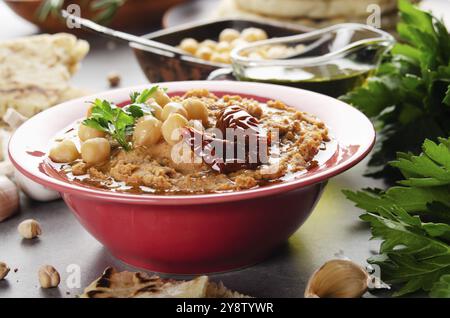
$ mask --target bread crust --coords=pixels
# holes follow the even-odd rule
[[[371,5],[377,5],[381,8],[381,13],[386,13],[394,11],[397,6],[397,0],[359,0],[355,1],[347,0],[235,0],[236,4],[240,9],[258,14],[282,18],[295,18],[302,17],[314,19],[322,19],[338,17],[351,18],[364,16],[368,14],[367,8]]]

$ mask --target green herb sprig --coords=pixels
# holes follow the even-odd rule
[[[398,151],[406,152],[411,151],[415,153],[420,152],[420,146],[426,138],[436,141],[438,137],[450,136],[450,36],[443,23],[427,12],[421,11],[406,0],[399,0],[399,6],[401,21],[397,27],[401,42],[396,45],[390,54],[381,65],[375,76],[370,78],[366,85],[340,98],[358,108],[374,120],[379,131],[379,136],[377,145],[369,163],[370,169],[368,175],[385,179],[391,184],[401,177],[397,170],[386,163],[394,159]]]
[[[120,7],[127,1],[125,0],[90,0],[89,6],[89,10],[96,13],[92,19],[97,22],[101,24],[109,24],[112,20]],[[60,17],[64,4],[64,0],[44,0],[39,7],[37,13],[37,18],[41,21],[45,21],[49,15]]]
[[[429,292],[431,296],[450,297],[450,173],[450,139],[439,138],[440,145],[428,139],[423,143],[421,155],[415,156],[410,153],[399,153],[397,160],[391,163],[392,167],[399,170],[405,179],[400,181],[400,185],[392,187],[385,191],[374,189],[366,189],[358,192],[344,191],[345,195],[359,207],[367,211],[360,219],[370,223],[373,237],[382,240],[379,255],[368,260],[371,264],[378,264],[381,269],[381,278],[389,283],[403,286],[393,295],[398,296],[422,290]]]
[[[158,86],[154,86],[149,89],[145,89],[141,92],[134,92],[130,95],[131,103],[128,105],[121,108],[106,100],[95,99],[92,103],[91,116],[84,120],[82,124],[106,133],[112,137],[123,149],[127,151],[131,150],[129,138],[133,133],[136,120],[148,114],[152,114],[150,108],[145,104],[158,89]]]

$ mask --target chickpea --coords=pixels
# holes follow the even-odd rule
[[[155,101],[149,101],[151,102],[147,102],[148,107],[149,107],[152,112],[153,116],[160,120],[162,119],[162,114],[163,108]]]
[[[188,124],[188,120],[183,116],[177,113],[172,113],[163,124],[161,130],[162,130],[162,134],[166,142],[172,145],[176,144],[177,142],[181,140],[180,128],[186,127]]]
[[[82,124],[80,124],[78,132],[79,139],[82,141],[86,141],[86,140],[94,138],[103,137],[106,135],[104,132],[98,130],[87,126]]]
[[[213,50],[211,48],[207,47],[200,47],[197,51],[195,55],[200,58],[205,60],[209,60],[210,59],[212,54],[213,54]]]
[[[150,115],[141,118],[136,125],[133,135],[133,142],[135,146],[150,146],[156,144],[161,138],[161,128],[162,124],[161,121]]]
[[[248,58],[255,60],[261,60],[265,58],[258,52],[251,52],[248,54]]]
[[[228,42],[220,42],[216,47],[216,52],[221,52],[219,53],[225,52],[229,52],[231,49],[231,44]]]
[[[188,115],[182,104],[175,102],[170,102],[164,107],[162,112],[161,117],[163,121],[167,120],[170,114],[174,113],[178,113],[183,116],[186,117],[188,117]]]
[[[267,39],[268,37],[267,33],[263,30],[258,28],[247,28],[242,31],[241,38],[249,42],[253,42]]]
[[[181,49],[191,54],[195,54],[199,46],[199,42],[192,38],[186,38],[181,41],[180,46]]]
[[[64,141],[60,142],[50,150],[49,156],[52,161],[59,163],[69,163],[74,161],[80,157],[80,155],[74,142],[70,140],[62,140]]]
[[[203,125],[207,126],[208,122],[208,110],[205,104],[200,100],[196,98],[190,98],[183,101],[183,106],[186,110],[188,116],[186,117],[190,120],[195,119],[201,120]]]
[[[236,39],[231,42],[231,48],[234,48],[244,46],[248,44],[248,42],[240,38]]]
[[[172,100],[170,98],[165,91],[160,88],[153,94],[153,97],[157,104],[163,107]]]
[[[282,46],[271,46],[266,52],[266,58],[270,59],[274,59],[281,58],[286,55],[287,51],[287,48]]]
[[[240,37],[240,32],[234,29],[230,28],[223,29],[219,36],[219,40],[222,41],[231,42],[236,39]]]
[[[101,163],[108,160],[110,155],[111,148],[109,143],[107,139],[103,138],[92,138],[83,143],[81,147],[81,156],[84,161],[89,164],[96,164]]]
[[[220,63],[226,64],[230,64],[231,63],[231,59],[229,53],[214,53],[211,57],[210,61]]]
[[[214,50],[216,48],[217,42],[209,39],[207,39],[203,41],[198,45],[200,46],[199,49],[202,47],[206,47],[212,49],[210,50]]]

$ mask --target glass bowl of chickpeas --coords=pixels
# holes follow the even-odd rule
[[[158,82],[180,80],[204,80],[215,70],[228,66],[231,62],[230,53],[234,48],[270,38],[281,37],[304,33],[311,30],[305,27],[274,22],[265,22],[250,20],[242,20],[226,19],[184,25],[155,32],[144,36],[145,37],[177,48],[184,53],[181,57],[137,44],[131,44],[138,61],[144,73],[151,82]]]

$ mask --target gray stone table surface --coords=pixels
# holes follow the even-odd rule
[[[81,226],[63,202],[59,200],[48,203],[34,202],[22,196],[22,206],[19,214],[0,224],[0,260],[8,263],[12,269],[6,280],[0,282],[0,297],[73,297],[78,294],[108,266],[114,266],[121,270],[137,270],[116,259],[89,234]],[[265,261],[245,269],[222,274],[212,275],[212,279],[223,282],[230,288],[246,294],[258,297],[302,297],[308,278],[314,270],[337,253],[341,253],[355,261],[365,265],[365,259],[378,250],[377,242],[369,241],[370,236],[369,227],[358,220],[360,211],[344,198],[340,189],[347,188],[356,189],[369,186],[382,186],[378,181],[362,177],[365,167],[364,162],[349,171],[330,180],[321,200],[312,215],[300,229],[292,236],[286,244]],[[106,76],[111,71],[115,71],[122,75],[123,86],[139,85],[147,82],[138,65],[130,49],[125,45],[117,44],[94,38],[90,40],[92,46],[91,51],[73,81],[74,85],[94,91],[100,91],[107,88]],[[16,17],[0,1],[0,40],[31,34],[38,32],[33,26]],[[62,282],[58,289],[46,290],[39,288],[37,272],[39,267],[44,264],[51,264],[61,272]],[[16,229],[18,224],[26,218],[34,218],[42,224],[43,234],[39,239],[28,241],[21,239]],[[69,274],[67,270],[72,263],[78,265],[81,270],[81,283],[79,287],[66,284]]]

